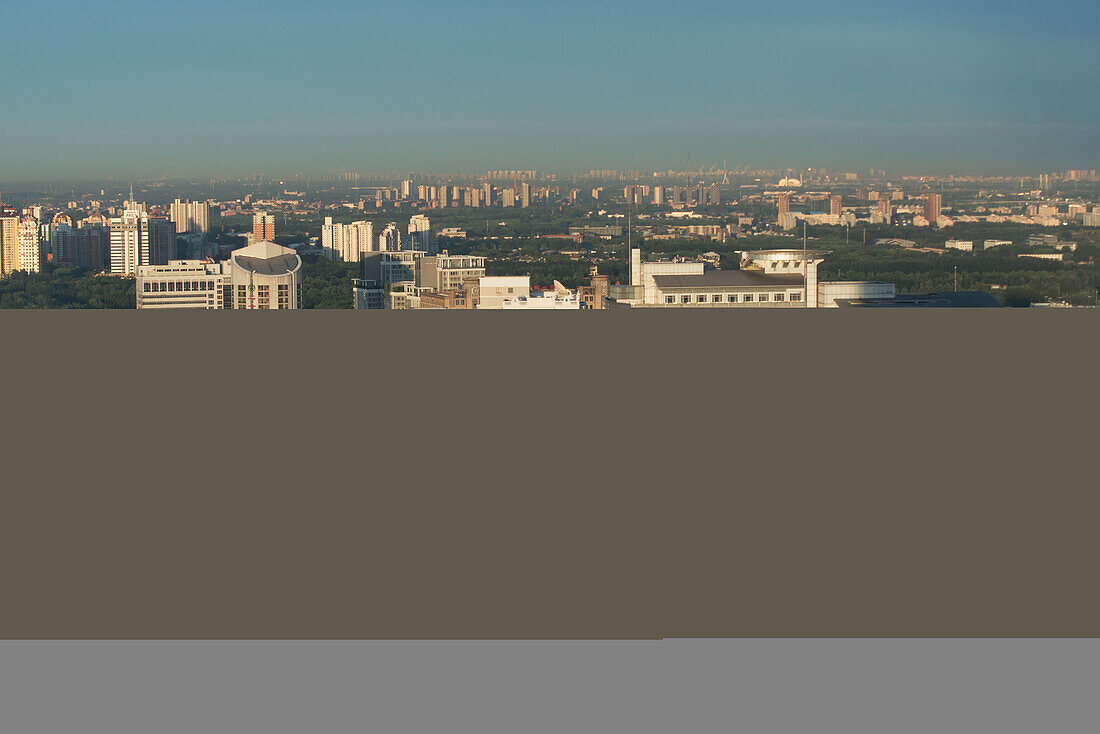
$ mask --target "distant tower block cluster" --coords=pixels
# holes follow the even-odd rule
[[[182,201],[177,198],[170,207],[170,219],[175,226],[175,233],[180,234],[190,232],[204,234],[209,234],[211,230],[210,225],[210,208],[206,202],[200,202]]]

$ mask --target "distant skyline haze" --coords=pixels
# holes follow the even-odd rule
[[[735,166],[1022,175],[1069,168],[1100,168],[1100,98],[1094,93],[1100,72],[1100,2],[1084,0],[889,3],[852,0],[771,3],[706,0],[526,3],[495,0],[448,2],[181,0],[168,4],[115,0],[49,0],[5,9],[6,40],[0,46],[0,181],[316,174],[341,170],[463,172],[518,168],[563,172],[600,168],[663,170],[728,163]]]

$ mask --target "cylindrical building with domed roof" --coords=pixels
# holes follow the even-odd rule
[[[232,252],[229,267],[230,301],[233,309],[253,310],[258,309],[296,309],[301,307],[302,297],[302,260],[294,250],[268,241],[262,241]]]

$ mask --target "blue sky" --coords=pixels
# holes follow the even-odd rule
[[[996,0],[895,2],[858,0],[758,2],[696,0],[451,2],[348,0],[179,0],[161,2],[49,0],[4,8],[0,63],[0,179],[318,173],[332,170],[461,172],[491,169],[668,168],[728,161],[733,165],[1007,173],[1100,166],[1100,3],[1095,0]]]

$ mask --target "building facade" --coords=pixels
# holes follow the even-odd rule
[[[0,216],[0,275],[8,275],[18,269],[19,238],[20,218],[16,216],[6,216]]]
[[[925,217],[930,224],[934,226],[938,224],[942,215],[942,195],[933,192],[928,194],[925,209]]]
[[[382,232],[379,237],[378,250],[384,252],[393,252],[402,250],[402,241],[401,230],[396,223],[389,223]]]
[[[228,273],[232,308],[246,310],[281,310],[302,308],[302,260],[294,250],[264,241],[233,251],[228,262]]]
[[[513,301],[518,298],[528,298],[530,294],[530,276],[490,276],[479,278],[478,297],[477,309],[499,309],[503,308],[505,301]]]
[[[39,220],[33,217],[24,217],[20,220],[18,236],[18,254],[16,260],[17,269],[24,272],[33,273],[41,272],[45,260],[40,233]]]
[[[639,249],[631,252],[631,286],[613,288],[616,302],[636,307],[781,308],[812,308],[835,307],[838,299],[893,297],[895,287],[890,283],[869,282],[819,283],[818,268],[827,253],[813,250],[770,250],[742,252],[740,270],[707,269],[703,262],[642,262]]]
[[[485,277],[486,257],[462,255],[452,255],[445,251],[441,254],[434,256],[423,256],[416,261],[415,281],[418,286],[438,291],[461,290],[467,279]]]
[[[368,221],[359,221],[348,224],[333,223],[332,217],[327,217],[322,228],[322,248],[332,259],[348,262],[361,262],[363,257],[368,253],[376,251],[377,247],[375,242],[373,224]]]
[[[166,264],[174,257],[175,235],[173,226],[167,218],[151,216],[143,210],[143,205],[129,205],[119,217],[109,220],[110,240],[110,272],[115,275],[135,277],[140,266]]]
[[[268,242],[275,242],[275,216],[265,211],[259,211],[254,214],[253,221],[253,243]]]
[[[414,215],[410,220],[408,230],[411,249],[432,252],[432,247],[431,226],[428,217],[421,215]]]
[[[191,232],[205,235],[211,233],[210,218],[210,208],[208,202],[197,202],[176,200],[170,207],[170,220],[174,223],[175,233],[180,234]]]
[[[136,287],[137,309],[195,309],[218,310],[226,308],[230,293],[230,282],[224,262],[217,263],[207,260],[174,260],[165,265],[145,265],[138,268]]]

